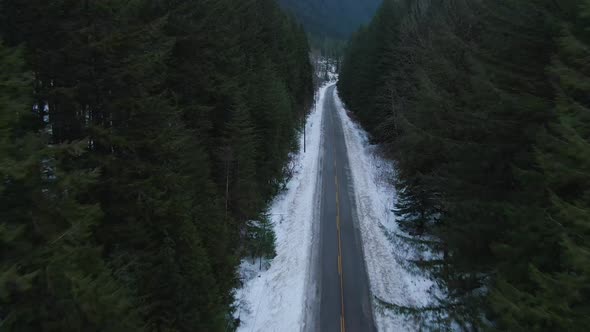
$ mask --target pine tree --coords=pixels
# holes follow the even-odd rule
[[[192,1],[72,1],[0,0],[0,33],[12,45],[23,45],[22,55],[2,49],[1,65],[11,88],[0,90],[2,107],[2,146],[2,199],[15,207],[3,211],[1,245],[8,250],[2,261],[0,314],[12,330],[151,330],[184,331],[225,329],[231,321],[232,290],[237,283],[235,269],[245,243],[245,220],[258,218],[274,192],[296,137],[297,127],[313,97],[307,40],[303,31],[270,0],[196,2]],[[26,84],[21,80],[23,59],[33,73]],[[232,149],[231,159],[219,154],[219,144]],[[273,82],[253,82],[253,78],[266,78]],[[229,197],[229,210],[222,204]]]
[[[63,172],[62,160],[75,158],[82,153],[80,142],[47,147],[44,135],[35,129],[35,114],[31,108],[31,78],[24,70],[20,52],[0,46],[0,64],[2,72],[0,95],[1,127],[0,149],[2,153],[0,173],[2,178],[1,201],[5,203],[2,213],[1,235],[2,257],[0,277],[2,324],[8,331],[73,331],[80,330],[97,331],[105,328],[115,331],[140,329],[135,311],[128,295],[120,283],[113,279],[109,268],[102,259],[100,247],[93,241],[91,230],[100,221],[101,212],[97,205],[83,203],[83,194],[94,181],[96,177],[92,170],[69,172]]]
[[[456,323],[466,328],[490,328],[489,321],[498,329],[517,330],[578,330],[583,324],[586,273],[583,246],[584,222],[573,222],[583,219],[585,193],[582,189],[584,181],[586,119],[584,110],[585,68],[585,21],[583,1],[554,2],[541,0],[528,2],[500,1],[457,1],[429,1],[385,2],[372,23],[355,37],[344,60],[339,88],[344,101],[378,141],[383,142],[398,171],[398,210],[405,230],[434,239],[433,249],[441,252],[444,259],[427,264],[431,272],[440,277],[449,291],[449,300],[440,304]],[[560,296],[559,289],[570,289],[569,296]]]
[[[585,15],[589,7],[578,0],[561,4],[561,10],[553,12],[562,30],[556,38],[558,49],[549,69],[556,95],[555,114],[558,118],[541,134],[537,148],[537,159],[541,166],[548,199],[548,206],[538,218],[536,228],[531,231],[543,236],[544,250],[550,243],[553,252],[542,260],[537,259],[529,261],[527,268],[528,283],[517,284],[504,280],[499,285],[499,290],[492,295],[493,306],[500,313],[499,320],[506,329],[583,330],[587,323],[589,266],[586,235],[589,225],[587,191],[589,146],[587,124],[590,119],[587,115],[588,103],[583,96],[588,92],[588,70],[586,63],[590,56],[588,52],[588,36],[583,27],[588,25]]]
[[[225,132],[224,145],[232,156],[227,170],[229,174],[229,185],[228,199],[230,208],[235,211],[234,215],[236,215],[240,221],[244,221],[257,215],[261,208],[261,198],[257,188],[256,162],[257,158],[256,146],[257,140],[254,130],[250,120],[250,115],[243,105],[236,105],[234,110],[231,113],[231,120],[226,124]]]

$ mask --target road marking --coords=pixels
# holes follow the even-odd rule
[[[341,236],[340,218],[339,205],[339,189],[337,173],[337,165],[335,149],[332,149],[334,164],[335,181],[336,197],[336,218],[338,241],[338,271],[340,278],[341,309],[340,326],[340,331],[345,332],[344,306],[343,292],[343,284],[342,261]],[[330,117],[332,121],[332,136],[335,141],[335,137],[334,126],[332,117]]]
[[[336,217],[338,240],[338,270],[340,278],[341,310],[341,332],[345,331],[344,319],[344,315],[343,284],[342,261],[341,237],[340,219],[339,206],[339,191],[338,180],[337,175],[335,175],[336,191]]]
[[[339,215],[339,199],[338,195],[339,191],[338,184],[337,175],[335,175],[335,182],[336,192],[336,196],[337,216]]]

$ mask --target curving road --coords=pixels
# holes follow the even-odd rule
[[[349,174],[348,156],[340,118],[334,102],[334,94],[335,84],[327,88],[324,101],[321,164],[320,236],[318,261],[319,295],[319,316],[316,328],[323,332],[336,331],[375,331],[372,313],[368,280],[366,272],[358,223],[356,219],[352,181]]]

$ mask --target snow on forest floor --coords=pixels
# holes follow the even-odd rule
[[[260,271],[258,261],[243,260],[239,268],[240,277],[243,283],[243,287],[236,290],[235,296],[237,309],[233,315],[241,321],[237,331],[299,331],[304,329],[308,294],[314,281],[310,280],[313,242],[317,240],[313,223],[319,219],[314,208],[317,199],[316,186],[318,178],[322,114],[325,92],[328,84],[319,89],[319,98],[306,123],[306,153],[302,147],[292,160],[295,166],[294,175],[288,182],[285,190],[274,199],[268,211],[276,236],[276,257],[272,260],[268,269]],[[301,146],[303,146],[303,137],[301,137]]]
[[[403,307],[423,307],[434,304],[436,297],[441,298],[445,296],[434,281],[408,261],[412,260],[431,259],[433,254],[426,250],[421,250],[400,237],[411,237],[399,230],[394,212],[396,196],[396,190],[393,185],[395,172],[391,161],[383,159],[378,152],[378,146],[369,144],[367,133],[357,124],[350,119],[335,89],[334,97],[342,123],[347,149],[357,211],[357,215],[360,226],[366,265],[372,295],[386,302]],[[422,323],[414,317],[407,316],[387,308],[374,298],[373,302],[375,323],[379,331],[415,331],[421,329]]]

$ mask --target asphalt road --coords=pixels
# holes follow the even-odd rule
[[[324,106],[321,166],[320,239],[318,260],[320,265],[318,271],[320,296],[319,325],[319,331],[375,331],[371,307],[369,287],[365,266],[360,235],[356,218],[352,181],[350,177],[348,158],[341,121],[337,113],[333,96],[334,86],[327,88]]]

